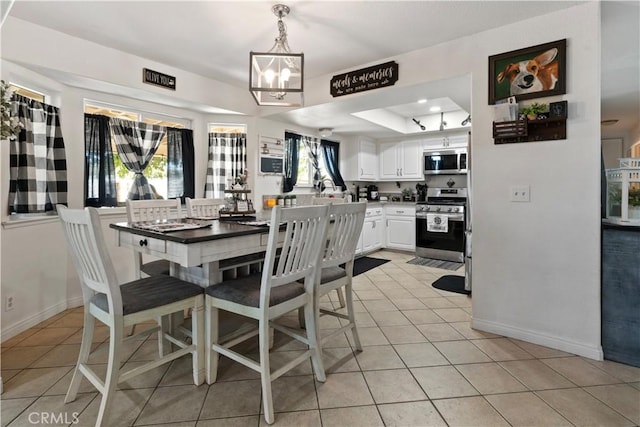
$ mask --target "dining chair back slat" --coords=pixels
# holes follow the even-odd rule
[[[194,218],[218,218],[220,209],[225,206],[225,200],[220,198],[216,199],[206,198],[191,198],[187,197],[185,201],[187,213],[187,217]]]
[[[280,224],[283,220],[286,224],[285,237],[279,257],[270,260],[268,252],[265,260],[276,263],[275,275],[271,276],[271,286],[275,287],[296,281],[304,277],[312,266],[322,247],[313,244],[318,241],[320,235],[326,235],[326,219],[319,216],[320,210],[308,207],[305,214],[291,209],[284,211],[284,217],[282,211],[272,217],[272,224]],[[279,234],[278,227],[271,226],[269,239],[277,239]],[[268,264],[265,271],[274,271]],[[274,249],[278,243],[272,243]]]
[[[91,210],[88,215],[83,211],[60,209],[58,213],[62,220],[67,243],[71,250],[72,259],[82,283],[95,292],[110,294],[117,294],[119,289],[115,271],[111,263],[99,262],[109,257],[106,249],[96,243],[103,240],[101,229],[92,227],[92,222],[100,221],[96,211]]]
[[[131,224],[139,222],[161,222],[179,219],[182,217],[182,211],[180,199],[153,199],[151,200],[127,200],[126,206],[128,222]],[[133,250],[134,264],[134,274],[136,278],[147,277],[157,275],[166,275],[170,274],[170,261],[164,260],[144,261],[142,253]]]
[[[366,203],[350,203],[346,204],[341,204],[331,205],[330,210],[330,215],[333,221],[332,227],[329,227],[327,248],[322,261],[323,268],[337,266],[352,260],[355,254],[355,250],[358,242],[358,238],[362,230],[366,208]]]
[[[181,204],[179,199],[154,199],[150,200],[127,200],[127,214],[129,223],[159,221],[165,221],[174,219],[178,219],[182,217],[182,211]]]

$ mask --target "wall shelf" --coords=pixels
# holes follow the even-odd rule
[[[493,136],[495,144],[500,144],[526,142],[566,139],[566,117],[556,117],[552,118],[531,120],[526,119],[493,123]]]

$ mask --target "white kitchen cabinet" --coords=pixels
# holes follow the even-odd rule
[[[376,143],[371,140],[364,138],[359,138],[355,141],[341,143],[340,149],[343,160],[341,167],[341,173],[344,179],[348,181],[378,180],[378,162],[377,147]]]
[[[356,253],[367,253],[379,249],[383,246],[384,229],[383,214],[383,207],[371,207],[366,210],[363,228],[360,236]]]
[[[379,173],[380,180],[385,180],[414,179],[419,180],[423,179],[423,173],[421,165],[422,143],[418,140],[414,141],[379,143],[379,158],[380,162]]]
[[[444,148],[466,148],[468,143],[468,133],[461,133],[459,134],[451,134],[440,137],[429,138],[424,140],[422,146],[423,150],[428,150]]]
[[[385,205],[386,231],[386,235],[385,244],[387,248],[411,251],[415,251],[415,238],[416,234],[415,225],[415,206],[399,205]]]

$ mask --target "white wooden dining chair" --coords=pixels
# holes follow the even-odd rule
[[[312,197],[312,205],[326,205],[341,204],[346,203],[346,198],[326,197]],[[344,308],[346,303],[345,302],[344,296],[341,288],[337,288],[336,293],[340,305],[339,308]]]
[[[219,218],[219,211],[225,204],[225,199],[199,198],[191,198],[187,197],[185,201],[187,213],[187,217],[192,218],[208,219]]]
[[[315,290],[314,308],[317,316],[324,314],[348,320],[347,324],[340,328],[333,331],[329,334],[321,336],[318,328],[317,334],[321,344],[334,336],[351,330],[356,350],[363,351],[357,329],[353,304],[353,294],[352,285],[354,258],[358,239],[362,229],[366,210],[366,203],[331,204],[329,213],[332,221],[327,234],[327,244],[321,264],[322,268],[317,280]],[[335,310],[320,308],[320,299],[332,291],[339,291],[344,288],[346,300],[346,314]],[[305,317],[299,312],[301,325],[305,325]]]
[[[326,379],[316,335],[316,321],[313,308],[314,284],[322,254],[322,248],[325,243],[329,206],[310,206],[293,208],[274,207],[272,214],[263,273],[228,281],[208,287],[205,291],[205,312],[207,329],[207,382],[211,384],[216,381],[219,353],[261,373],[262,395],[265,419],[268,424],[274,423],[274,414],[271,382],[307,359],[311,358],[316,377],[322,383]],[[271,371],[269,354],[270,326],[307,345],[308,350],[276,371]],[[258,321],[258,329],[226,342],[219,342],[219,310],[229,311]],[[306,333],[279,325],[271,321],[299,308],[303,309],[306,323],[315,327],[308,328]],[[259,362],[254,361],[230,349],[235,345],[259,334]],[[282,247],[279,257],[275,255],[282,239]],[[273,224],[283,224],[279,228]]]
[[[102,395],[95,426],[108,425],[109,408],[116,390],[117,384],[186,355],[191,354],[193,361],[193,381],[197,386],[204,382],[204,315],[203,311],[204,295],[201,287],[170,276],[154,276],[122,284],[118,283],[115,269],[104,241],[99,215],[96,208],[70,209],[58,204],[57,209],[62,223],[68,247],[80,280],[84,304],[84,326],[78,359],[64,403],[75,401],[83,376],[90,381]],[[172,313],[181,312],[187,309],[192,309],[191,344],[164,332],[162,336],[177,346],[177,350],[124,372],[120,367],[125,361],[122,354],[123,342],[134,337],[124,338],[124,329],[137,323],[158,319],[167,319]],[[103,381],[95,372],[89,362],[96,318],[110,329],[106,376]],[[147,334],[155,330],[167,331],[164,324],[137,334]]]
[[[182,217],[182,211],[181,204],[179,199],[153,199],[149,200],[126,200],[127,219],[129,223],[142,222],[158,222],[178,219]],[[137,278],[159,275],[166,275],[170,274],[170,262],[166,260],[158,260],[143,262],[143,253],[133,250],[134,262],[134,277]]]

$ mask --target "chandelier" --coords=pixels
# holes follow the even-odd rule
[[[279,33],[272,48],[266,53],[250,51],[250,90],[258,105],[271,106],[303,106],[303,97],[304,53],[291,53],[287,39],[286,26],[282,20],[290,11],[289,6],[278,4],[272,7],[272,11],[278,18],[277,24]]]

